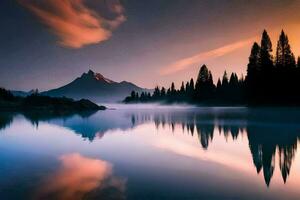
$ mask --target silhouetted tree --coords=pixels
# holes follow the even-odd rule
[[[257,99],[255,98],[258,94],[257,88],[259,86],[256,80],[258,79],[259,74],[261,70],[260,65],[260,46],[255,42],[252,47],[251,52],[249,57],[249,61],[247,69],[247,74],[246,78],[247,90],[248,98],[251,102],[252,101]]]
[[[187,94],[190,86],[188,81],[187,80],[185,87],[185,91]]]
[[[216,89],[216,93],[218,97],[220,97],[222,90],[222,84],[220,78],[218,78]]]
[[[237,88],[238,86],[238,78],[236,74],[234,73],[232,73],[230,77],[229,84],[230,87],[233,88]]]
[[[156,86],[153,93],[153,97],[155,100],[159,100],[161,95],[160,92],[160,90],[158,86]]]
[[[266,30],[264,30],[262,36],[260,49],[259,54],[259,63],[263,71],[265,70],[268,74],[270,71],[273,67],[273,63],[272,48],[272,44],[269,36]]]
[[[185,90],[184,82],[182,82],[182,84],[180,88],[180,92],[183,94]]]
[[[213,78],[211,73],[206,66],[207,65],[204,65],[200,68],[196,83],[195,90],[195,94],[196,100],[200,101],[209,99],[213,97],[214,93],[214,89],[215,87],[213,83]]]
[[[262,36],[260,49],[259,62],[260,67],[261,71],[259,75],[256,77],[256,81],[258,86],[257,90],[259,97],[260,98],[264,97],[267,102],[271,97],[272,99],[272,93],[273,93],[272,89],[273,87],[272,83],[275,81],[273,80],[274,74],[274,69],[272,51],[272,43],[268,34],[266,30],[264,30]]]
[[[288,67],[290,68],[295,66],[295,58],[293,53],[292,53],[288,38],[282,29],[277,45],[276,56],[276,67],[279,68]]]
[[[194,91],[195,88],[194,83],[193,77],[190,81],[190,90],[193,91]]]
[[[174,95],[176,93],[175,86],[174,82],[172,82],[171,87],[171,94]]]
[[[229,83],[228,78],[227,72],[225,71],[222,78],[222,85],[223,87],[227,87]]]
[[[168,95],[165,95],[169,98],[171,95],[171,89],[169,87],[166,94]]]
[[[146,97],[145,93],[143,92],[142,91],[140,98],[141,101],[146,101],[147,100]]]
[[[219,78],[217,82],[217,88],[221,88],[222,86],[222,84],[220,78]]]
[[[283,30],[282,30],[277,44],[276,59],[276,66],[277,70],[275,75],[276,83],[274,80],[274,88],[276,88],[276,95],[274,90],[274,97],[280,102],[285,101],[289,102],[290,101],[297,101],[296,98],[291,97],[294,96],[297,89],[295,87],[297,84],[298,77],[297,76],[296,63],[294,55],[291,50],[291,49],[287,35],[285,34]]]
[[[0,88],[0,100],[9,101],[15,100],[14,99],[14,98],[13,94],[9,91],[3,88]]]
[[[162,99],[163,98],[166,96],[166,90],[163,86],[160,93]]]
[[[193,78],[192,78],[189,83],[189,88],[187,90],[187,94],[189,98],[189,100],[192,100],[195,94],[195,89],[194,82]]]

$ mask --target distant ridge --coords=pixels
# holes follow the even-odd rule
[[[33,89],[27,92],[23,91],[21,91],[11,90],[11,93],[15,96],[25,97],[30,95],[34,93],[35,93],[36,90],[33,90]]]
[[[55,97],[60,97],[64,96],[76,99],[80,99],[84,98],[96,102],[116,102],[121,101],[132,91],[142,92],[143,91],[149,92],[153,91],[148,89],[139,87],[133,83],[125,81],[119,82],[114,81],[107,78],[102,75],[91,70],[87,71],[89,72],[84,73],[79,77],[70,83],[64,86],[54,89],[40,93],[41,95],[45,95]]]

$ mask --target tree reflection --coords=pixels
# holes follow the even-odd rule
[[[284,182],[286,182],[296,151],[297,147],[297,141],[299,136],[296,131],[285,126],[275,127],[255,127],[251,126],[247,128],[247,132],[249,143],[250,150],[252,155],[254,164],[256,167],[258,174],[263,167],[263,172],[266,184],[269,185],[274,171],[276,148],[278,149],[279,159],[279,165]],[[286,130],[289,130],[289,133],[286,133]]]
[[[9,113],[1,113],[0,116],[0,130],[7,128],[13,121],[13,114]]]
[[[176,128],[181,127],[182,132],[187,132],[193,136],[194,132],[198,133],[199,142],[203,149],[207,150],[214,137],[215,130],[222,134],[227,141],[230,136],[234,140],[236,140],[240,134],[246,133],[249,143],[249,147],[257,173],[263,172],[264,179],[267,186],[269,186],[275,169],[275,164],[276,150],[278,150],[279,166],[284,183],[287,181],[297,148],[297,142],[300,135],[298,122],[299,116],[298,112],[291,112],[289,109],[285,110],[273,111],[270,109],[263,110],[259,109],[253,109],[246,112],[238,112],[234,113],[230,112],[202,113],[196,112],[174,113],[162,113],[152,116],[157,129],[162,128],[167,124],[171,127],[172,131]],[[151,119],[151,114],[147,119]],[[136,117],[133,113],[132,118]],[[285,115],[285,119],[281,118]]]

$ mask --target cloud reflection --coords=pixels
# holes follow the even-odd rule
[[[38,192],[35,199],[56,199],[61,200],[70,199],[75,200],[85,198],[105,198],[108,196],[111,198],[124,199],[124,195],[126,180],[119,178],[113,176],[113,169],[111,164],[107,162],[102,160],[85,157],[77,153],[60,156],[59,161],[61,162],[61,166],[59,170],[45,179],[41,188]]]

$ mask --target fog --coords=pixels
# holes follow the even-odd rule
[[[167,104],[169,105],[157,103],[153,103],[141,104],[143,103],[131,104],[113,103],[98,103],[99,105],[103,105],[107,107],[109,109],[119,109],[117,110],[124,109],[150,109],[148,110],[157,109],[185,109],[196,108],[197,106],[189,104]]]

